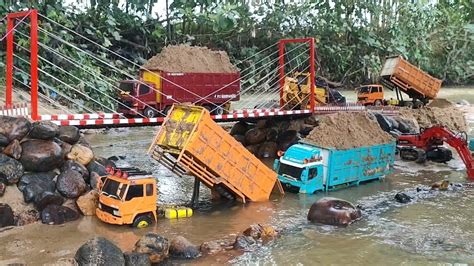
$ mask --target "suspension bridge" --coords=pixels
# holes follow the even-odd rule
[[[137,76],[138,70],[149,71],[142,66],[108,47],[40,13],[36,9],[6,14],[0,21],[7,28],[0,41],[6,41],[6,61],[0,63],[6,69],[4,106],[0,106],[0,115],[16,115],[27,116],[36,121],[50,121],[59,125],[70,125],[84,128],[91,127],[118,127],[158,125],[164,121],[165,112],[131,94],[130,97],[153,110],[157,117],[147,117],[138,111],[132,119],[117,111],[117,107],[133,109],[114,96],[124,92],[118,84],[117,77],[133,81],[149,88],[162,97],[173,98],[161,90],[149,85]],[[212,112],[229,104],[232,108],[225,113],[212,115],[215,121],[222,122],[260,119],[274,117],[289,119],[296,117],[338,112],[358,112],[366,110],[365,106],[355,104],[333,105],[322,105],[317,102],[313,89],[303,100],[308,105],[290,106],[283,99],[283,91],[288,73],[301,72],[309,72],[310,88],[315,88],[316,62],[315,45],[313,37],[300,39],[286,39],[278,41],[236,64],[241,68],[239,77],[223,86],[212,94],[198,94],[190,88],[179,84],[175,84],[182,92],[191,94],[197,98],[192,104],[212,103],[211,99],[218,92],[236,83],[240,84],[240,100],[235,102],[230,99],[218,105],[213,104]],[[377,107],[373,110],[390,115],[399,112],[395,107]],[[26,94],[28,96],[16,102],[14,94]],[[248,66],[242,67],[244,62],[253,62]],[[174,83],[161,75],[163,81]],[[16,35],[21,37],[21,42],[14,39]],[[54,40],[49,46],[45,39]],[[129,72],[123,69],[134,69]],[[72,58],[72,53],[78,56]],[[122,63],[119,67],[116,61]],[[177,99],[173,103],[180,103]]]

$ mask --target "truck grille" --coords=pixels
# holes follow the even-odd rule
[[[98,203],[100,204],[100,208],[101,210],[110,214],[116,217],[120,217],[116,215],[115,216],[114,211],[118,211],[118,209],[108,206],[102,203]]]

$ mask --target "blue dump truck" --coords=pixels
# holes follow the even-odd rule
[[[395,142],[384,144],[341,150],[330,148],[319,147],[306,142],[301,142],[290,147],[280,158],[275,160],[274,165],[274,170],[278,173],[278,177],[285,189],[292,192],[306,193],[310,194],[319,191],[326,191],[338,188],[342,186],[358,185],[361,182],[382,178],[386,174],[390,173],[394,163],[396,144]]]

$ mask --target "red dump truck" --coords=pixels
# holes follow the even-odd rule
[[[191,174],[213,191],[213,195],[220,195],[226,198],[239,200],[244,203],[248,201],[267,201],[275,185],[283,194],[283,190],[275,172],[270,169],[220,126],[212,120],[208,112],[203,107],[180,105],[174,105],[155,138],[149,150],[149,154],[157,161],[175,173],[179,176]]]
[[[214,114],[221,114],[230,108],[230,101],[238,101],[240,94],[240,73],[192,73],[168,72],[159,70],[141,71],[139,80],[127,80],[120,82],[119,88],[122,90],[119,97],[121,103],[118,107],[118,112],[131,116],[135,116],[140,114],[150,118],[163,114],[167,114],[171,107],[175,103],[183,103],[188,102],[203,106]]]

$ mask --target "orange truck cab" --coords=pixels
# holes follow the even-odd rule
[[[384,89],[382,85],[374,84],[370,85],[364,85],[359,87],[355,89],[357,94],[357,103],[364,105],[372,105],[379,106],[384,104]]]
[[[96,214],[99,219],[106,223],[119,225],[128,224],[138,228],[144,228],[157,221],[157,181],[153,176],[147,175],[131,175],[123,174],[119,171],[118,171],[102,178],[102,183],[99,188],[99,202],[96,210]]]

